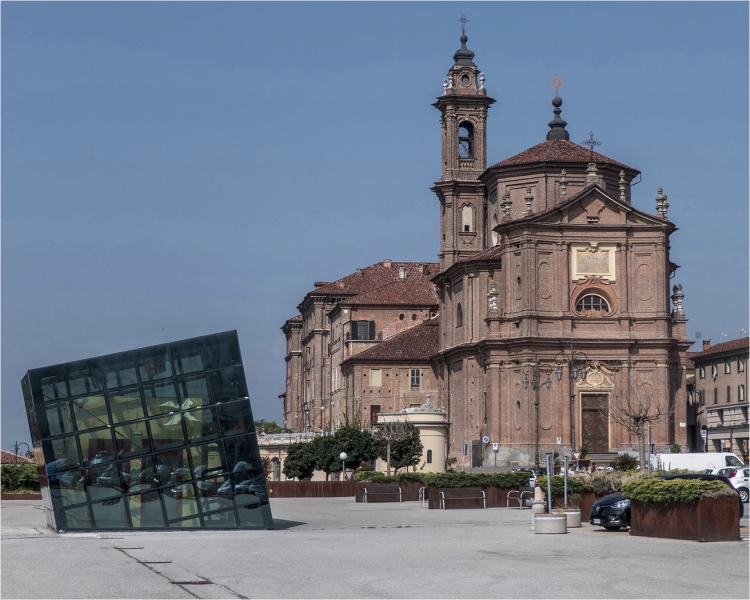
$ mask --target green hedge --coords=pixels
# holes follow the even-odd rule
[[[699,501],[703,495],[714,494],[728,487],[724,482],[720,481],[689,480],[681,479],[666,480],[650,478],[645,478],[634,481],[627,482],[623,485],[622,492],[625,497],[647,504],[654,503],[664,503],[681,502],[694,503]]]
[[[582,478],[576,477],[568,477],[568,493],[581,493],[591,491],[593,491],[592,486],[586,483]],[[556,496],[562,496],[564,493],[564,476],[558,475],[553,475],[551,479],[551,486],[552,494]],[[538,484],[545,494],[547,491],[547,476],[541,476],[538,480]]]
[[[19,491],[40,491],[37,469],[35,464],[24,463],[26,464],[11,464],[3,465],[0,471],[0,488],[3,493],[13,493]]]
[[[355,474],[355,481],[367,481],[379,483],[406,482],[417,482],[442,488],[475,487],[489,487],[493,486],[505,489],[515,489],[519,487],[528,485],[529,474],[521,472],[473,473],[450,471],[438,473],[405,472],[389,477],[380,472],[368,471],[363,471]]]

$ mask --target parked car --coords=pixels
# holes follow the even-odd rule
[[[743,468],[735,468],[728,471],[724,475],[738,492],[743,503],[747,503],[750,498],[749,492],[750,488],[749,480],[750,478],[750,468],[745,467]]]
[[[610,530],[617,530],[623,527],[629,527],[631,515],[630,500],[620,493],[606,496],[595,501],[592,506],[590,516],[590,524],[598,525]],[[656,478],[665,480],[682,479],[719,480],[733,487],[731,481],[724,476],[720,475],[700,473],[686,473],[660,476]],[[744,507],[742,497],[739,499],[740,518],[744,517]]]

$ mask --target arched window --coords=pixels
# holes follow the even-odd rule
[[[432,463],[432,450],[428,450],[427,453],[426,461],[428,464]]]
[[[457,303],[456,314],[456,327],[461,327],[463,324],[463,312],[462,308],[461,303]]]
[[[469,122],[462,122],[459,126],[459,143],[458,148],[459,154],[459,158],[474,158],[474,126]]]
[[[593,294],[588,294],[579,298],[576,304],[576,311],[579,313],[586,314],[590,316],[602,316],[610,312],[609,303],[601,296]]]
[[[462,224],[462,232],[472,232],[474,229],[473,225],[474,217],[474,211],[472,205],[464,205],[461,210]]]

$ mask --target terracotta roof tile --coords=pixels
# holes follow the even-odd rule
[[[30,463],[34,463],[34,460],[28,458],[23,456],[17,455],[11,452],[3,450],[0,450],[1,459],[0,464]]]
[[[701,358],[734,350],[747,349],[750,347],[750,338],[746,337],[717,344],[715,346],[711,346],[708,350],[694,353],[688,353],[691,358],[695,361],[696,358]]]
[[[438,352],[439,344],[439,318],[434,318],[394,336],[354,356],[346,361],[395,361],[404,362],[427,361]]]
[[[300,314],[297,315],[287,320],[286,322],[302,322],[303,320],[303,316]]]
[[[368,305],[422,306],[438,306],[439,300],[433,283],[425,279],[407,280],[409,279],[391,282],[373,290],[343,301],[342,304]]]
[[[687,352],[686,355],[687,358],[686,363],[686,368],[689,369],[694,369],[695,365],[692,359],[696,355],[700,353],[694,352]]]
[[[334,282],[317,288],[307,295],[360,295],[383,286],[388,283],[401,280],[400,274],[402,269],[406,280],[424,279],[428,280],[439,272],[439,263],[390,262],[390,266],[385,266],[384,261],[361,269]],[[427,267],[427,273],[423,274],[423,267]]]
[[[493,165],[489,169],[500,167],[530,164],[543,162],[576,163],[588,164],[592,160],[599,164],[608,164],[637,171],[631,167],[596,152],[592,153],[589,149],[568,140],[550,140],[541,143],[518,154]]]

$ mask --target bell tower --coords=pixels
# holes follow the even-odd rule
[[[484,86],[484,74],[479,71],[473,61],[474,53],[466,47],[467,37],[462,30],[460,49],[454,55],[454,63],[443,83],[444,92],[433,105],[441,112],[442,144],[442,167],[441,178],[432,189],[441,202],[441,233],[440,266],[443,271],[462,258],[486,249],[485,198],[484,186],[477,179],[487,167],[486,150],[486,124],[488,108],[496,101],[489,97]]]

